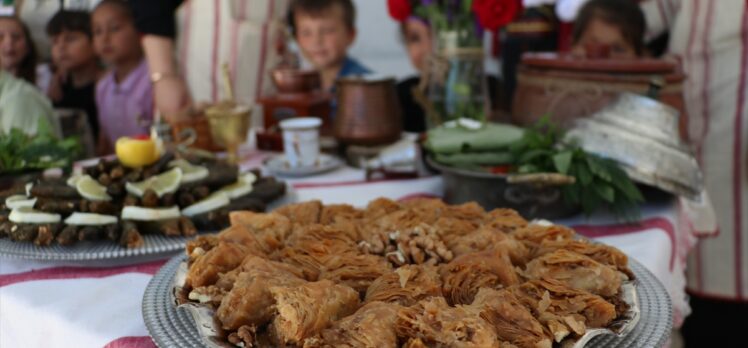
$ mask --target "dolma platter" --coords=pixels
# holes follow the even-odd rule
[[[160,269],[147,286],[142,303],[142,312],[146,326],[155,344],[159,347],[236,347],[223,339],[219,325],[215,323],[212,312],[209,308],[193,303],[180,303],[178,294],[186,278],[187,268],[186,255],[180,255],[173,258]],[[634,282],[627,282],[622,285],[622,298],[630,307],[627,312],[605,329],[590,329],[571,347],[575,348],[590,347],[622,347],[661,346],[668,340],[672,325],[672,307],[667,291],[652,273],[635,260],[629,259],[629,265],[636,278]]]
[[[32,243],[23,243],[15,242],[7,238],[0,238],[0,258],[45,261],[57,261],[70,262],[76,264],[85,264],[94,262],[98,265],[119,265],[163,259],[173,256],[177,253],[184,250],[187,241],[194,237],[176,236],[168,236],[157,234],[145,234],[143,238],[143,246],[135,248],[125,248],[114,242],[106,240],[79,242],[73,245],[63,246],[58,244],[40,247]],[[296,196],[290,184],[286,183],[285,194],[266,205],[266,210],[269,211],[278,207],[295,201]],[[198,235],[212,234],[218,231],[199,230]]]

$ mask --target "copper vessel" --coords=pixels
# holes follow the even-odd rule
[[[517,76],[518,82],[512,107],[512,123],[525,126],[531,125],[545,115],[564,128],[572,127],[575,119],[590,116],[615,100],[619,94],[627,92],[639,94],[644,94],[650,90],[652,81],[656,78],[663,82],[658,94],[659,100],[680,112],[680,130],[683,137],[687,126],[682,89],[685,76],[677,64],[669,61],[645,58],[637,59],[608,59],[580,58],[569,55],[550,53],[533,53],[523,55]]]
[[[292,68],[278,68],[273,70],[271,74],[274,82],[279,92],[287,94],[305,93],[321,89],[321,80],[319,72],[312,70],[303,70]]]
[[[338,107],[334,122],[334,134],[338,141],[346,144],[355,145],[372,146],[386,144],[396,141],[402,134],[402,116],[396,93],[395,82],[393,78],[380,79],[376,80],[359,77],[341,78],[337,81]]]

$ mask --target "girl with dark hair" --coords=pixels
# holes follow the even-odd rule
[[[646,29],[646,23],[644,14],[635,1],[629,0],[591,0],[585,4],[579,13],[574,25],[572,52],[584,56],[594,50],[596,55],[603,55],[599,58],[632,58],[644,56],[644,37]]]
[[[8,72],[17,77],[25,80],[32,84],[36,84],[36,77],[37,53],[28,28],[21,20],[15,17],[7,16],[0,16],[0,68]]]

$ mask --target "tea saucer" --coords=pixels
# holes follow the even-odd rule
[[[264,165],[270,173],[278,176],[295,177],[301,177],[315,175],[327,172],[340,167],[343,163],[339,158],[325,154],[320,154],[315,164],[311,166],[294,167],[290,167],[285,155],[281,154],[281,155],[274,156],[265,160]]]

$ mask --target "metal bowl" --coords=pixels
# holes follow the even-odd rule
[[[678,132],[678,113],[675,109],[649,98],[629,93],[621,94],[613,103],[586,119],[579,119],[566,136],[567,141],[576,141],[585,150],[617,161],[634,181],[654,186],[668,192],[689,198],[697,198],[703,188],[703,177],[698,164],[690,149],[681,141]]]
[[[289,68],[280,68],[274,70],[271,72],[272,78],[277,88],[280,93],[302,93],[309,92],[321,89],[321,80],[319,72],[312,70],[304,70]]]
[[[568,206],[564,201],[561,188],[557,186],[530,184],[514,184],[509,182],[511,176],[504,174],[496,174],[449,167],[438,163],[430,157],[426,157],[427,164],[442,173],[445,188],[444,199],[448,204],[460,204],[473,201],[479,204],[486,209],[503,208],[510,208],[516,210],[524,217],[528,219],[558,219],[571,216],[579,212],[581,207]]]

